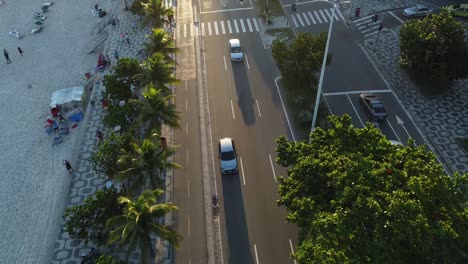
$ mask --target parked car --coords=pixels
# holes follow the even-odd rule
[[[359,100],[366,113],[369,118],[373,121],[383,122],[386,119],[387,115],[386,111],[382,102],[379,97],[373,94],[360,94]]]
[[[234,141],[230,138],[225,137],[227,138],[220,139],[219,142],[219,153],[220,163],[221,173],[224,174],[232,174],[237,172],[238,170],[237,156]]]
[[[455,16],[466,17],[468,17],[468,4],[459,4],[455,5],[452,5],[445,7],[451,13]]]
[[[422,4],[417,4],[416,6],[404,9],[403,13],[405,17],[411,18],[414,17],[423,17],[433,13],[434,9],[426,5]]]
[[[242,61],[244,58],[244,53],[242,48],[241,48],[239,39],[230,39],[228,43],[228,48],[230,53],[230,57],[232,61]]]

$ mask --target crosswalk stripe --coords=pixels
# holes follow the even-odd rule
[[[365,37],[369,37],[370,36],[378,33],[380,31],[376,31],[371,33],[365,34]]]
[[[307,17],[306,13],[302,13],[302,17],[303,16],[305,21],[307,25],[310,25],[310,23]]]
[[[300,26],[304,26],[305,25],[302,20],[300,15],[298,14],[296,14],[297,18],[298,19],[300,24],[302,25]]]
[[[327,17],[328,17],[329,20],[331,20],[331,15],[326,8],[324,11],[325,12]]]
[[[336,7],[334,17],[336,21],[339,21],[339,19],[337,15],[338,11],[338,7],[337,9]],[[333,13],[333,8],[330,8],[330,12]]]
[[[217,35],[219,34],[217,21],[214,21],[214,27],[216,36]]]
[[[233,20],[235,29],[235,33],[239,33],[239,29],[237,24],[237,20],[233,19],[235,20]]]
[[[295,15],[291,16],[292,19],[295,26],[296,27],[298,27],[297,21],[296,20],[294,16]]]
[[[342,21],[345,21],[345,18],[344,17],[338,8],[336,10]]]
[[[259,30],[259,25],[258,27],[257,20],[255,19],[253,19],[253,21],[255,28],[258,33]]]
[[[316,17],[318,21],[318,23],[322,23],[322,22],[317,12],[317,11],[314,10],[313,12]]]
[[[211,24],[209,21],[207,25],[208,25],[208,33],[210,37],[212,34]]]
[[[241,29],[242,27],[242,32],[246,32],[244,24],[243,19],[240,19]]]
[[[205,25],[202,21],[201,26],[201,30],[202,32],[201,31],[202,36],[206,36],[205,31]]]
[[[355,24],[355,26],[359,26],[363,24],[365,24],[374,23],[370,20],[365,20],[360,22],[359,22]]]
[[[249,32],[253,32],[253,29],[249,18],[246,19],[249,30]]]
[[[319,10],[319,12],[321,15],[325,23],[328,22],[328,21],[322,10]]]
[[[193,30],[194,36],[198,36],[199,32],[198,31],[198,26],[194,25],[193,26]]]
[[[316,22],[311,12],[309,12],[311,11],[307,12],[310,18],[314,25],[315,23],[316,25]]]
[[[232,29],[231,25],[230,20],[227,20],[228,30],[230,35],[232,33]]]
[[[365,30],[362,30],[361,33],[365,33],[371,30],[373,30],[378,29],[380,25],[376,25],[376,26],[371,27]]]
[[[184,24],[183,36],[186,37],[187,37],[187,24]]]
[[[220,21],[221,26],[221,30],[223,35],[226,34],[225,29],[224,22],[222,21]]]

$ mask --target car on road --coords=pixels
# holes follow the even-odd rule
[[[228,47],[230,55],[231,60],[234,61],[242,61],[244,58],[244,53],[242,47],[241,48],[239,39],[230,39],[228,43]]]
[[[359,100],[366,113],[369,118],[373,121],[383,122],[386,119],[387,115],[386,111],[382,102],[379,97],[373,94],[360,94]]]
[[[404,16],[409,18],[416,17],[423,17],[433,13],[434,9],[426,5],[422,4],[417,4],[416,6],[407,8],[403,11]]]
[[[459,4],[455,5],[452,5],[445,7],[447,10],[455,16],[466,17],[468,17],[468,4]]]
[[[220,139],[218,144],[219,148],[219,153],[220,163],[221,173],[224,174],[232,174],[237,172],[238,170],[237,155],[234,142],[231,138],[225,137],[227,138]]]

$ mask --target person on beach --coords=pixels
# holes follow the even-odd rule
[[[7,51],[6,50],[5,48],[4,50],[4,56],[7,62],[7,64],[12,63],[9,57],[9,55]]]
[[[114,56],[118,62],[119,59],[119,55],[116,49],[114,52]]]
[[[97,130],[96,133],[96,137],[98,138],[99,142],[103,142],[103,133],[101,131]]]
[[[127,35],[126,40],[128,44],[129,45],[130,45],[130,41],[128,36]]]
[[[63,121],[66,122],[67,121],[62,115],[60,112],[58,112],[59,122]]]
[[[18,49],[17,47],[19,53],[20,53],[21,56],[23,56],[23,51],[18,45]]]
[[[70,174],[74,172],[74,170],[71,165],[69,161],[68,160],[64,160],[63,163],[65,166],[67,170]]]

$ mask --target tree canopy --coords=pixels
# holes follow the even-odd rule
[[[288,168],[288,176],[279,178],[279,205],[285,206],[288,212],[287,220],[297,224],[300,230],[298,247],[294,256],[299,263],[467,263],[468,233],[468,174],[448,176],[432,154],[424,146],[414,147],[412,139],[405,147],[392,145],[379,130],[369,123],[363,128],[352,127],[350,117],[346,115],[342,117],[329,116],[331,127],[325,130],[318,127],[312,134],[310,142],[291,142],[283,137],[277,139],[277,162],[282,166]]]
[[[418,19],[406,21],[403,25],[400,32],[400,61],[402,65],[423,78],[434,80],[451,80],[464,77],[468,75],[468,45],[465,40],[463,24],[455,19],[447,10],[443,9],[439,14],[433,14],[421,20]]]

